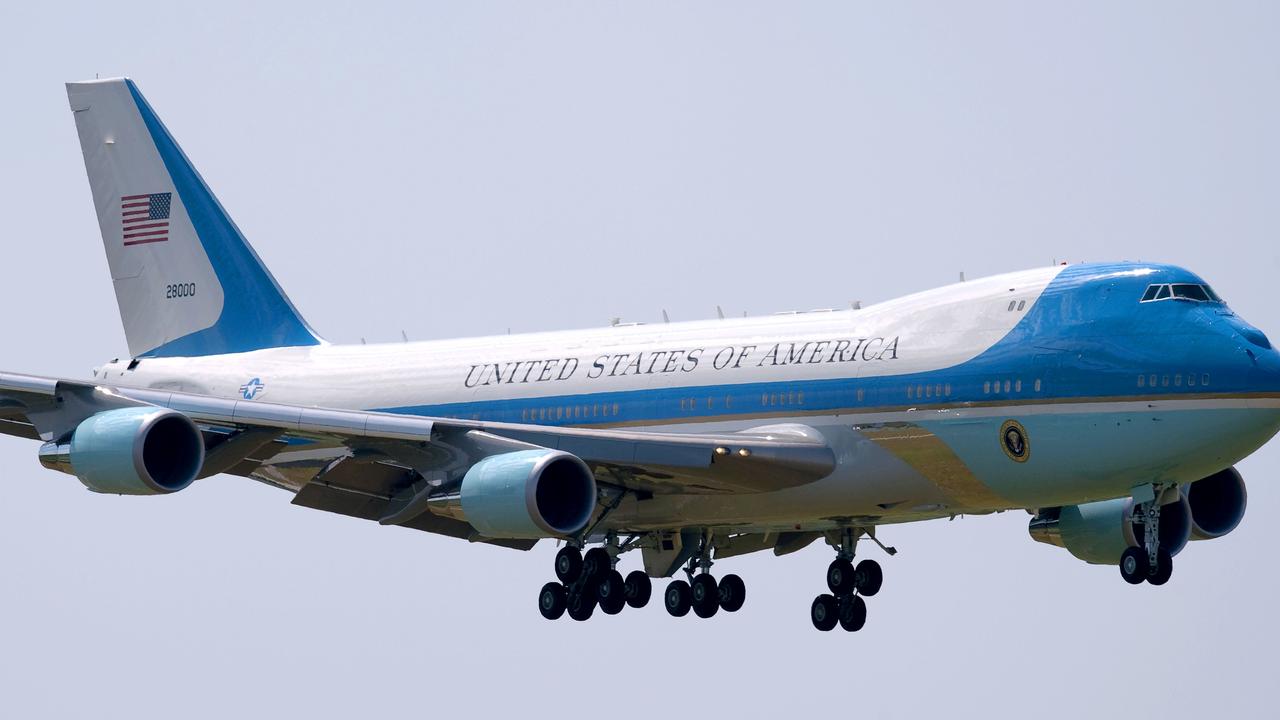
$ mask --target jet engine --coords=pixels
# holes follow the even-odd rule
[[[184,489],[195,480],[203,465],[205,449],[201,432],[187,416],[172,410],[156,407],[132,407],[100,412],[82,421],[67,441],[46,443],[39,451],[40,461],[45,467],[74,475],[89,489],[97,492],[127,495],[146,495],[167,494]]]
[[[1247,503],[1247,494],[1245,484],[1239,472],[1233,468],[1228,468],[1208,477],[1192,483],[1183,488],[1191,513],[1191,540],[1213,539],[1226,535],[1237,527],[1243,518]]]
[[[585,527],[596,505],[596,486],[593,473],[581,459],[569,453],[547,449],[532,449],[494,455],[481,459],[469,468],[456,492],[432,497],[427,504],[432,512],[468,522],[482,535],[492,538],[530,539],[572,535]]]
[[[1076,557],[1088,563],[1118,565],[1123,551],[1132,546],[1141,546],[1144,532],[1143,525],[1133,519],[1134,502],[1131,497],[1043,510],[1030,521],[1029,531],[1033,540],[1062,547]],[[1192,511],[1186,496],[1178,494],[1177,499],[1161,506],[1159,527],[1160,544],[1174,556],[1184,548],[1192,533]]]

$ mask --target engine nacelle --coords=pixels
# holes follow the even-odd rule
[[[1134,501],[1130,497],[1064,507],[1052,512],[1043,512],[1032,519],[1029,528],[1030,536],[1037,541],[1062,547],[1076,557],[1089,563],[1117,565],[1125,548],[1142,545],[1144,530],[1142,524],[1133,520]],[[1191,511],[1186,497],[1179,494],[1176,501],[1162,505],[1160,515],[1160,544],[1174,556],[1183,549],[1191,536]]]
[[[1243,518],[1247,504],[1247,491],[1242,476],[1235,468],[1228,468],[1184,487],[1183,491],[1189,504],[1191,515],[1191,540],[1204,540],[1222,537],[1236,528]]]
[[[547,449],[533,449],[489,456],[477,462],[467,471],[457,492],[432,498],[428,506],[432,512],[468,522],[482,535],[492,538],[530,539],[572,535],[585,527],[596,505],[596,486],[593,473],[581,459],[566,452]]]
[[[81,422],[66,443],[47,443],[40,449],[40,461],[45,467],[74,475],[89,489],[97,492],[130,495],[168,494],[184,489],[195,480],[203,465],[205,448],[202,434],[193,422],[182,413],[160,407],[133,407],[100,412]]]

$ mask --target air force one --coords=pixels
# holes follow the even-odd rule
[[[41,441],[39,461],[102,493],[163,496],[217,473],[243,476],[289,491],[294,505],[525,551],[544,538],[565,542],[537,599],[542,616],[578,620],[648,604],[652,578],[668,578],[662,601],[671,616],[738,611],[746,598],[742,578],[710,572],[738,555],[768,550],[782,556],[822,539],[835,555],[809,614],[816,629],[858,631],[882,582],[881,566],[860,552],[878,545],[877,528],[898,523],[1026,509],[1031,537],[1090,563],[1118,566],[1125,582],[1162,585],[1188,541],[1219,538],[1236,528],[1246,509],[1246,487],[1234,466],[1280,430],[1280,356],[1263,333],[1237,316],[1202,278],[1178,266],[1144,263],[1080,264],[1025,271],[961,283],[858,309],[414,343],[333,346],[320,338],[296,310],[131,80],[110,78],[67,86],[131,358],[108,362],[84,381],[0,372],[0,433]],[[617,568],[620,556],[638,549],[643,566],[624,577]]]

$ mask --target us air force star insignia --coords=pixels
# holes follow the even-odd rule
[[[1028,460],[1030,452],[1029,440],[1025,429],[1018,421],[1010,419],[1003,424],[1000,430],[1000,440],[1001,446],[1007,456],[1016,462],[1022,463]]]

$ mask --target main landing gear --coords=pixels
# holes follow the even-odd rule
[[[613,615],[620,613],[626,606],[641,608],[648,604],[652,591],[651,582],[646,573],[639,570],[631,572],[624,578],[615,568],[618,556],[622,551],[615,536],[611,536],[605,546],[589,549],[584,556],[578,547],[566,546],[556,554],[555,571],[558,581],[545,584],[540,591],[538,603],[540,613],[549,620],[556,620],[566,613],[575,621],[584,621],[592,617],[597,607],[606,614]]]
[[[1131,584],[1140,584],[1144,581],[1157,586],[1165,584],[1171,577],[1173,566],[1171,553],[1161,545],[1159,538],[1159,526],[1161,510],[1161,500],[1166,488],[1155,486],[1152,497],[1142,502],[1135,503],[1133,518],[1135,524],[1140,523],[1143,529],[1142,538],[1138,539],[1142,546],[1131,546],[1122,553],[1119,565],[1121,574],[1125,581]]]
[[[669,583],[664,593],[664,603],[668,613],[674,617],[684,617],[691,609],[699,618],[710,618],[720,610],[736,612],[743,606],[745,599],[745,584],[737,574],[726,575],[718,581],[709,573],[712,562],[710,558],[712,546],[705,537],[698,553],[684,570],[689,580],[678,579]]]
[[[881,567],[876,561],[870,559],[853,564],[857,540],[862,531],[846,528],[841,531],[836,560],[827,568],[826,579],[830,593],[818,595],[811,604],[810,618],[815,628],[821,631],[829,631],[840,625],[845,631],[852,632],[859,630],[865,625],[867,609],[864,598],[873,596],[879,592],[883,579]]]

